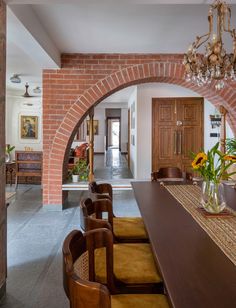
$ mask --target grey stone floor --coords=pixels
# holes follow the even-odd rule
[[[118,149],[109,149],[104,156],[104,154],[98,154],[94,156],[94,174],[96,179],[122,179],[133,178],[133,176],[129,168],[128,167],[128,163],[125,155],[120,153]]]
[[[42,207],[41,190],[39,186],[27,186],[19,185],[17,193],[11,200],[8,210],[8,266],[7,295],[0,303],[0,307],[5,308],[61,308],[70,307],[64,292],[62,284],[62,258],[61,251],[64,238],[72,229],[79,229],[79,213],[78,204],[81,198],[86,196],[87,192],[69,192],[69,199],[71,207],[62,211],[58,206],[50,210]],[[114,193],[114,211],[117,216],[140,216],[132,191],[118,191]]]

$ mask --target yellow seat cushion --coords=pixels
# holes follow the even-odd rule
[[[113,220],[113,230],[114,234],[117,238],[128,239],[147,239],[148,237],[145,228],[142,218],[138,217],[114,217]]]
[[[147,283],[157,283],[162,281],[160,276],[157,271],[154,261],[151,249],[149,244],[113,244],[114,266],[114,273],[117,279],[121,281],[126,284]],[[105,284],[106,282],[106,265],[105,248],[100,248],[95,250],[95,267],[96,281]]]
[[[115,295],[111,296],[111,308],[132,308],[130,307],[137,308],[169,308],[169,306],[166,298],[164,295],[150,294],[123,294],[119,295]]]

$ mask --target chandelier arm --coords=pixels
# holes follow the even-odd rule
[[[196,40],[194,44],[195,48],[197,48],[197,49],[203,45],[204,43],[208,41],[212,32],[213,26],[213,16],[211,15],[208,16],[209,28],[209,32],[201,36],[196,38]],[[205,37],[207,38],[205,39],[201,42],[201,40]]]
[[[227,13],[223,14],[223,28],[224,32],[228,33],[232,36],[231,37],[235,39],[235,29],[232,29],[231,31],[231,25],[230,21],[231,17],[231,10],[228,6],[227,9]],[[227,16],[227,28],[226,25],[226,14]]]

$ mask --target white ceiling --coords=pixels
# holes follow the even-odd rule
[[[162,5],[110,3],[84,3],[80,4],[32,5],[33,9],[41,22],[60,51],[70,53],[74,52],[91,53],[184,53],[187,48],[197,35],[206,33],[208,29],[208,23],[207,19],[208,5]],[[236,11],[234,7],[233,14],[236,18]]]
[[[114,104],[119,103],[124,103],[128,105],[128,100],[131,95],[133,92],[135,88],[135,86],[131,86],[116,92],[108,97],[101,103],[100,102],[99,107],[102,107],[104,103],[104,106],[106,106],[106,103],[110,103]]]
[[[207,3],[212,3],[212,1],[196,0],[189,1],[169,0],[122,0],[118,1],[112,0],[11,0],[6,0],[10,8],[8,12],[7,69],[7,80],[14,73],[20,73],[23,82],[20,86],[7,82],[8,89],[24,89],[24,84],[27,80],[33,87],[41,84],[41,68],[52,67],[53,63],[58,64],[58,55],[63,52],[74,53],[78,52],[85,53],[184,53],[196,36],[207,32],[208,26],[207,19],[208,7]],[[236,5],[232,5],[232,23],[236,28]],[[236,3],[236,0],[227,2]]]

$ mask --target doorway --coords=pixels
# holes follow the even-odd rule
[[[185,172],[191,172],[191,152],[197,153],[203,147],[203,106],[204,98],[187,98],[154,98],[152,102],[152,171],[156,171],[162,167],[178,167]]]
[[[120,117],[117,118],[109,117],[107,119],[107,123],[106,132],[107,130],[106,139],[106,150],[111,149],[119,149],[120,152],[121,150],[121,124]]]

